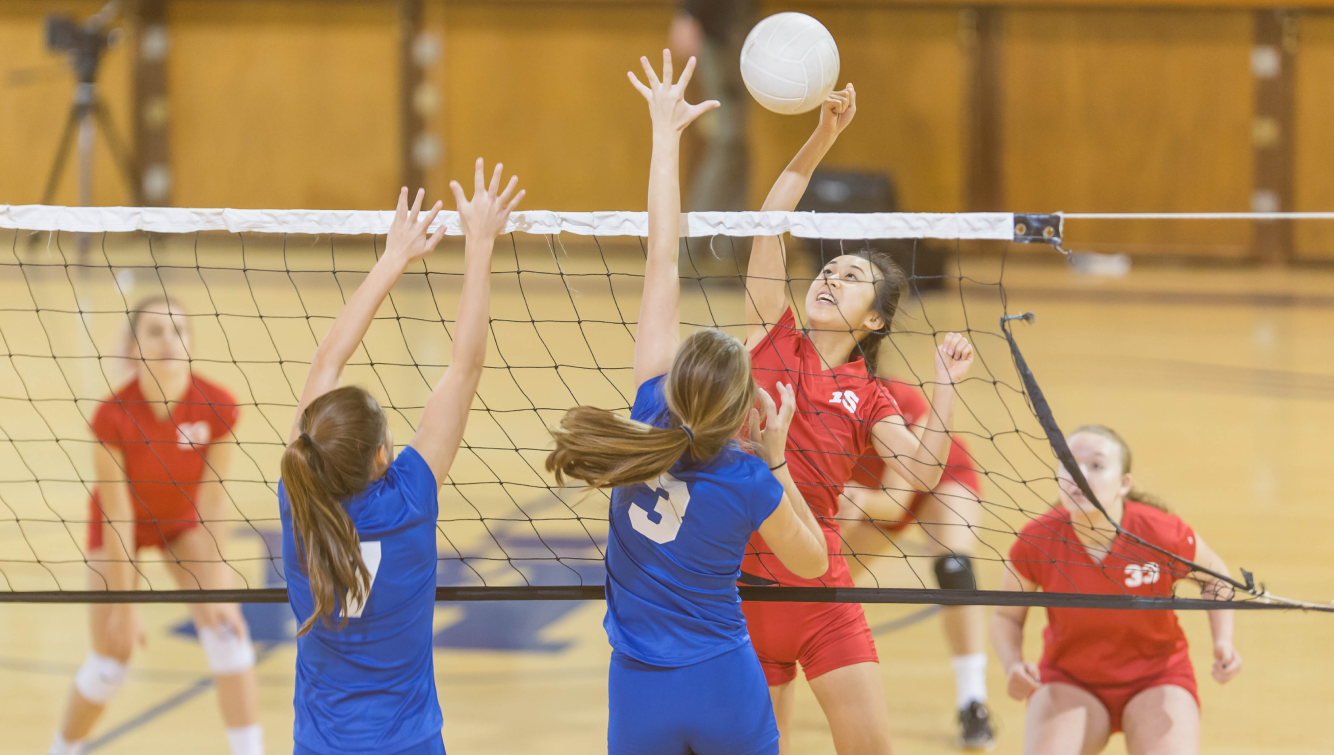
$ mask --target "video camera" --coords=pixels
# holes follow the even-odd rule
[[[48,15],[45,20],[46,46],[53,52],[61,52],[70,54],[70,61],[80,83],[92,83],[95,79],[102,52],[116,44],[120,30],[106,28],[116,15],[118,0],[113,0],[82,24],[67,16],[56,14]]]

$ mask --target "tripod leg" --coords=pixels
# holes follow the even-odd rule
[[[55,158],[42,195],[41,204],[48,205],[52,202],[67,160],[71,145],[82,114],[80,105],[76,104],[71,107],[59,144]]]
[[[92,104],[94,114],[100,124],[105,138],[111,150],[113,159],[122,175],[131,200],[135,206],[144,206],[140,190],[139,182],[135,176],[132,159],[120,139],[112,120],[101,99],[97,97]]]

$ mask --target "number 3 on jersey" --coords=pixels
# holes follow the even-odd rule
[[[664,544],[672,541],[677,537],[690,500],[688,485],[667,473],[655,479],[645,482],[642,487],[636,486],[632,493],[633,501],[628,513],[633,528],[654,542]]]

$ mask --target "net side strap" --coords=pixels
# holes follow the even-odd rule
[[[162,233],[191,233],[207,231],[289,234],[377,235],[388,233],[394,211],[270,210],[137,207],[70,207],[39,205],[0,205],[0,228],[33,231],[92,233],[125,233],[139,231]],[[1016,222],[1014,213],[819,213],[797,212],[698,212],[681,214],[681,237],[729,236],[744,237],[789,234],[796,237],[818,239],[939,239],[1016,241]],[[648,233],[647,212],[575,212],[523,211],[512,213],[504,232],[509,233],[647,237]],[[442,211],[432,229],[445,225],[447,235],[462,235],[457,211]]]

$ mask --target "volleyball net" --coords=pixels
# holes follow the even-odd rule
[[[278,211],[0,206],[0,578],[0,602],[284,602],[277,495],[279,462],[311,356],[341,307],[380,254],[393,212]],[[1021,348],[1032,315],[1007,307],[1006,268],[1015,258],[1062,254],[1060,214],[839,214],[751,212],[682,215],[682,321],[688,326],[720,327],[741,337],[745,329],[744,261],[751,237],[777,235],[784,240],[790,297],[799,305],[824,259],[870,246],[893,254],[909,277],[908,289],[876,371],[905,391],[931,395],[934,347],[947,331],[967,334],[978,356],[959,388],[954,434],[964,450],[941,466],[975,470],[975,489],[938,495],[936,508],[923,508],[920,494],[890,486],[871,508],[849,501],[837,515],[858,587],[742,587],[743,599],[1135,608],[1219,608],[1219,601],[1139,594],[1017,593],[996,591],[1016,535],[1058,503],[1057,470],[1062,466],[1093,500]],[[556,485],[543,468],[551,428],[572,405],[589,404],[626,412],[633,401],[632,352],[645,258],[646,213],[518,212],[495,245],[488,358],[460,453],[439,493],[437,595],[440,600],[596,599],[602,597],[609,495]],[[190,371],[233,395],[237,412],[220,478],[224,503],[199,525],[217,544],[234,590],[185,590],[167,567],[183,561],[171,548],[142,551],[135,563],[142,589],[130,594],[99,591],[90,577],[90,526],[101,526],[90,424],[100,405],[141,373],[128,324],[139,302],[166,296],[184,307]],[[381,400],[397,445],[409,440],[430,391],[448,364],[462,274],[462,245],[455,213],[440,213],[450,234],[433,255],[409,271],[389,295],[343,377]],[[1216,573],[1230,588],[1228,608],[1330,608],[1277,597],[1244,570],[1240,578]],[[979,589],[939,590],[933,564],[954,552],[969,554]],[[1207,570],[1122,532],[1123,545],[1143,555],[1141,583],[1157,565],[1208,577]],[[163,533],[182,522],[159,522]]]

